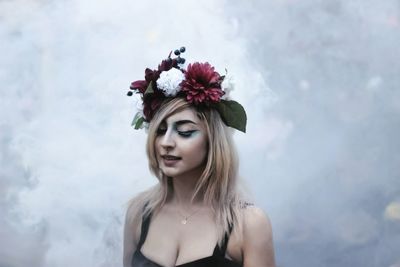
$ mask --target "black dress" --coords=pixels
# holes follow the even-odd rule
[[[239,264],[229,259],[225,258],[225,254],[229,237],[226,233],[221,249],[218,244],[217,244],[214,250],[213,255],[176,266],[177,267],[242,267]],[[149,216],[143,218],[142,221],[141,234],[139,242],[136,250],[133,256],[131,264],[132,267],[165,267],[150,260],[143,255],[140,250],[146,238],[148,231],[151,217],[150,213]],[[232,227],[229,228],[229,235],[231,233]]]

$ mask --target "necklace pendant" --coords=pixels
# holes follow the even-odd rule
[[[180,222],[185,225],[186,223],[187,225],[187,219],[184,219]]]

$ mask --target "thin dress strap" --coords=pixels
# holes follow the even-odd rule
[[[227,246],[231,232],[232,232],[233,225],[230,222],[229,224],[229,233],[226,232],[225,235],[224,240],[221,247],[221,254],[224,258],[225,257]]]
[[[142,218],[141,233],[139,241],[137,248],[137,250],[140,250],[146,238],[148,233],[151,216],[151,214],[150,212],[147,216],[143,216]],[[142,210],[144,211],[147,205],[147,203]]]

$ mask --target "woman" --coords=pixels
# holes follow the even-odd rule
[[[142,127],[144,122],[148,124],[147,152],[150,169],[159,180],[158,184],[146,191],[141,193],[131,201],[127,211],[124,232],[124,267],[166,267],[179,266],[194,267],[198,266],[257,267],[275,267],[271,225],[267,216],[262,210],[244,201],[237,189],[238,177],[237,173],[238,163],[232,140],[230,127],[245,131],[246,118],[244,110],[240,104],[227,98],[223,83],[224,77],[219,75],[208,63],[191,63],[185,71],[182,67],[184,60],[181,56],[185,49],[175,50],[176,58],[172,59],[171,55],[159,65],[157,70],[146,69],[145,80],[133,82],[131,88],[141,95],[143,102],[143,112],[136,116],[134,122],[136,128]],[[131,90],[127,95],[133,95]]]

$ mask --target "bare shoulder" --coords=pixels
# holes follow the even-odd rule
[[[254,205],[247,205],[243,210],[243,253],[244,267],[263,266],[274,267],[275,265],[273,241],[272,228],[271,222],[265,211]]]
[[[243,210],[244,230],[247,234],[251,234],[255,232],[260,234],[260,231],[265,233],[272,234],[272,228],[270,219],[266,212],[260,208],[252,204],[250,205],[246,205],[246,206]]]

